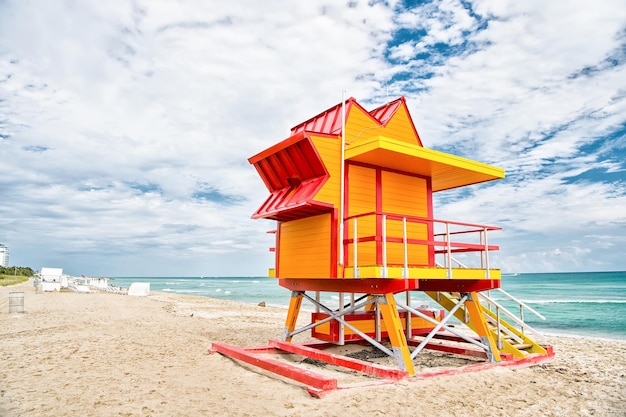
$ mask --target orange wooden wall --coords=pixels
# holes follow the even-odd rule
[[[427,179],[373,167],[350,164],[348,170],[348,216],[377,212],[390,215],[386,220],[386,230],[387,238],[403,239],[403,222],[392,215],[408,216],[430,218],[432,210]],[[382,265],[382,218],[372,214],[357,218],[357,235],[359,239],[372,238],[371,241],[357,243],[357,261],[359,266]],[[430,265],[432,259],[431,252],[426,244],[408,244],[408,265]],[[407,221],[407,235],[409,239],[425,241],[431,239],[428,224]],[[404,244],[399,242],[387,242],[387,265],[402,265],[404,261]],[[354,244],[349,244],[347,252],[347,266],[354,266]],[[347,239],[354,239],[354,223],[351,219],[347,225]],[[374,241],[373,237],[377,237],[378,242]]]
[[[398,214],[406,216],[429,217],[426,179],[382,170],[382,211],[386,213]],[[428,265],[428,247],[423,245],[408,245],[408,254],[409,264],[420,265]],[[387,264],[404,264],[404,244],[389,242],[387,246]],[[411,239],[428,240],[428,229],[426,224],[407,222],[407,236]],[[402,221],[398,220],[387,219],[387,237],[403,238],[403,226]]]
[[[363,167],[356,165],[350,165],[348,171],[348,192],[347,197],[348,211],[347,215],[352,216],[376,211],[376,170],[372,168]],[[376,241],[358,243],[358,265],[376,265]],[[373,214],[365,217],[359,217],[357,221],[358,238],[376,235],[376,218]],[[353,251],[353,243],[348,246],[347,266],[354,266]],[[349,220],[346,228],[348,232],[348,239],[354,238],[354,220]]]
[[[348,172],[346,201],[348,212],[344,215],[351,216],[379,211],[410,216],[429,217],[432,212],[427,179],[372,167],[349,164]],[[339,226],[330,213],[307,218],[278,223],[277,272],[280,278],[328,278],[333,276],[339,251],[344,250],[340,239],[337,243],[332,241]],[[405,107],[403,104],[384,128],[359,106],[352,106],[346,121],[346,141],[348,148],[351,141],[382,135],[415,144],[419,142]],[[330,176],[326,182],[316,194],[314,200],[333,204],[338,209],[340,205],[341,163],[341,137],[311,134],[311,139]],[[372,237],[371,241],[358,243],[358,265],[381,265],[381,247],[380,238],[382,223],[374,214],[358,218],[358,238]],[[409,263],[413,265],[429,265],[429,252],[427,246],[409,245]],[[402,264],[404,251],[402,243],[387,243],[387,264]],[[428,228],[422,224],[408,223],[407,230],[410,238],[428,240]],[[402,238],[402,222],[388,219],[386,223],[388,237]],[[346,266],[354,265],[352,243],[346,250]],[[351,240],[354,235],[353,220],[346,223],[346,237]],[[373,240],[378,235],[378,242]]]
[[[390,138],[413,144],[419,143],[416,133],[412,128],[412,122],[405,106],[403,105],[398,110],[392,119],[388,123],[383,132],[379,133],[380,134]]]
[[[330,278],[332,269],[331,260],[332,236],[331,213],[279,223],[278,228],[279,249],[278,260],[278,273],[280,278]]]
[[[340,203],[341,149],[341,139],[337,137],[311,136],[312,141],[328,172],[330,177],[319,191],[318,191],[313,200],[331,203],[336,207],[339,207]]]

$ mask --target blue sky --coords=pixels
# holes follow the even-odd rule
[[[370,109],[404,94],[424,145],[505,168],[506,180],[438,194],[435,199],[436,218],[498,225],[505,229],[490,239],[502,248],[491,260],[506,272],[626,270],[626,10],[622,1],[570,2],[523,1],[329,1],[325,2],[249,1],[215,2],[189,1],[2,1],[0,7],[0,239],[10,249],[12,266],[63,267],[66,274],[107,276],[260,276],[272,265],[270,222],[249,220],[268,193],[246,158],[287,137],[290,128],[340,101],[342,89]]]

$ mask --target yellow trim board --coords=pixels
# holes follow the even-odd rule
[[[408,267],[408,279],[448,279],[447,274],[448,269],[441,267]],[[477,280],[486,279],[486,270],[479,268],[452,268],[452,275],[451,279],[468,279]],[[364,266],[359,268],[359,278],[365,279],[368,278],[383,278],[382,266]],[[387,278],[392,279],[404,279],[402,275],[403,267],[387,267]],[[501,269],[489,269],[489,279],[496,280],[501,279]],[[354,278],[354,267],[344,267],[344,278]]]
[[[422,147],[383,136],[375,136],[346,145],[345,158],[349,160],[403,171],[432,178],[433,192],[504,178],[504,169],[476,161],[450,154]]]

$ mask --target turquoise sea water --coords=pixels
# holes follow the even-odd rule
[[[546,334],[580,335],[578,336],[626,340],[626,272],[598,272],[594,273],[548,273],[503,275],[501,283],[503,289],[546,317],[544,321],[525,310],[524,319],[529,325]],[[260,277],[184,277],[132,278],[115,278],[111,284],[128,288],[132,282],[150,282],[151,290],[187,295],[203,296],[254,304],[265,301],[267,305],[286,307],[289,301],[290,292],[280,287],[275,279]],[[516,314],[520,309],[497,291],[491,291],[491,297]],[[413,305],[426,304],[435,307],[436,303],[417,291],[412,295]],[[338,293],[322,293],[322,301],[333,307],[337,305]],[[312,305],[303,305],[304,309],[311,309]]]

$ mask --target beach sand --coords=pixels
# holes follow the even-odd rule
[[[495,368],[481,372],[333,391],[320,399],[313,398],[298,384],[267,375],[218,354],[208,354],[212,342],[225,342],[240,346],[264,345],[269,339],[280,338],[286,310],[211,299],[155,293],[147,297],[134,297],[112,294],[36,293],[31,282],[0,289],[0,416],[283,416],[330,416],[349,415],[390,416],[626,416],[626,342],[550,336],[557,358],[550,363],[522,369]],[[8,313],[8,294],[13,291],[24,291],[24,313]],[[355,376],[345,373],[348,381]]]

